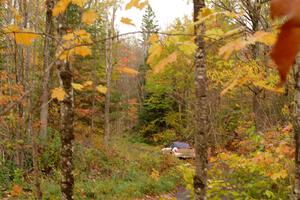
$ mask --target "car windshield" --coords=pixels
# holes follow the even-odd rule
[[[184,142],[174,142],[171,144],[171,148],[175,148],[175,147],[180,149],[189,148],[190,148],[189,144],[188,144]]]

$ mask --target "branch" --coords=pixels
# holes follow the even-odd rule
[[[18,100],[11,103],[1,112],[0,111],[0,116],[2,116],[6,114],[11,110],[26,97],[30,92],[30,90],[29,90],[23,94]]]

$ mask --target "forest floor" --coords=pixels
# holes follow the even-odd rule
[[[122,200],[145,199],[149,200],[160,199],[175,199],[177,195],[182,195],[186,192],[182,186],[183,182],[182,173],[179,167],[185,163],[169,155],[167,156],[161,154],[159,146],[154,146],[146,144],[126,136],[123,137],[113,138],[110,150],[108,151],[95,147],[86,147],[79,143],[75,145],[74,156],[75,170],[74,168],[75,184],[74,192],[75,199],[86,200],[118,200]],[[59,181],[60,183],[60,170],[55,168],[51,168],[52,165],[57,167],[56,158],[59,158],[59,144],[54,141],[50,141],[51,145],[49,152],[45,152],[42,158],[42,164],[49,167],[48,171],[43,170],[42,188],[44,199],[55,200],[61,199]],[[33,174],[24,172],[22,170],[16,169],[13,175],[12,181],[8,183],[2,182],[0,186],[0,199],[14,199],[27,200],[33,198]],[[21,191],[14,191],[17,187]]]
[[[189,191],[185,188],[181,186],[178,186],[175,190],[171,192],[166,194],[162,194],[155,196],[147,195],[144,197],[140,199],[136,199],[139,200],[172,200],[190,200],[191,198],[191,196],[190,191]]]

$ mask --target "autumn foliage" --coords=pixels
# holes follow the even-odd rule
[[[271,53],[271,57],[275,62],[279,71],[281,79],[284,82],[286,79],[287,74],[294,61],[297,54],[299,50],[300,44],[300,0],[272,0],[271,5],[271,14],[272,18],[287,17],[286,21],[279,30],[281,30],[278,36],[277,42],[275,44]]]

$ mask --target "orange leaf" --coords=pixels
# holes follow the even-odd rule
[[[292,8],[294,6],[292,2],[295,0],[272,0],[271,3],[271,14],[272,18],[281,17],[288,15]]]
[[[139,72],[131,67],[123,66],[125,67],[119,67],[115,69],[120,73],[125,74],[126,74],[130,76],[136,76],[140,73]]]
[[[284,82],[289,71],[295,60],[295,58],[299,50],[300,44],[300,27],[296,27],[292,26],[287,22],[281,27],[281,31],[275,44],[272,50],[271,55],[272,58],[275,62],[280,75],[281,81]]]
[[[295,60],[295,58],[299,50],[300,44],[300,0],[271,0],[271,16],[274,18],[281,17],[285,17],[288,19],[281,28],[281,32],[279,34],[277,41],[272,49],[271,56],[277,65],[278,70],[280,74],[281,80],[283,83],[286,79],[286,76]]]
[[[18,185],[14,185],[12,188],[11,194],[13,197],[17,197],[21,195],[19,194],[21,194],[23,190],[21,189],[23,188]]]

